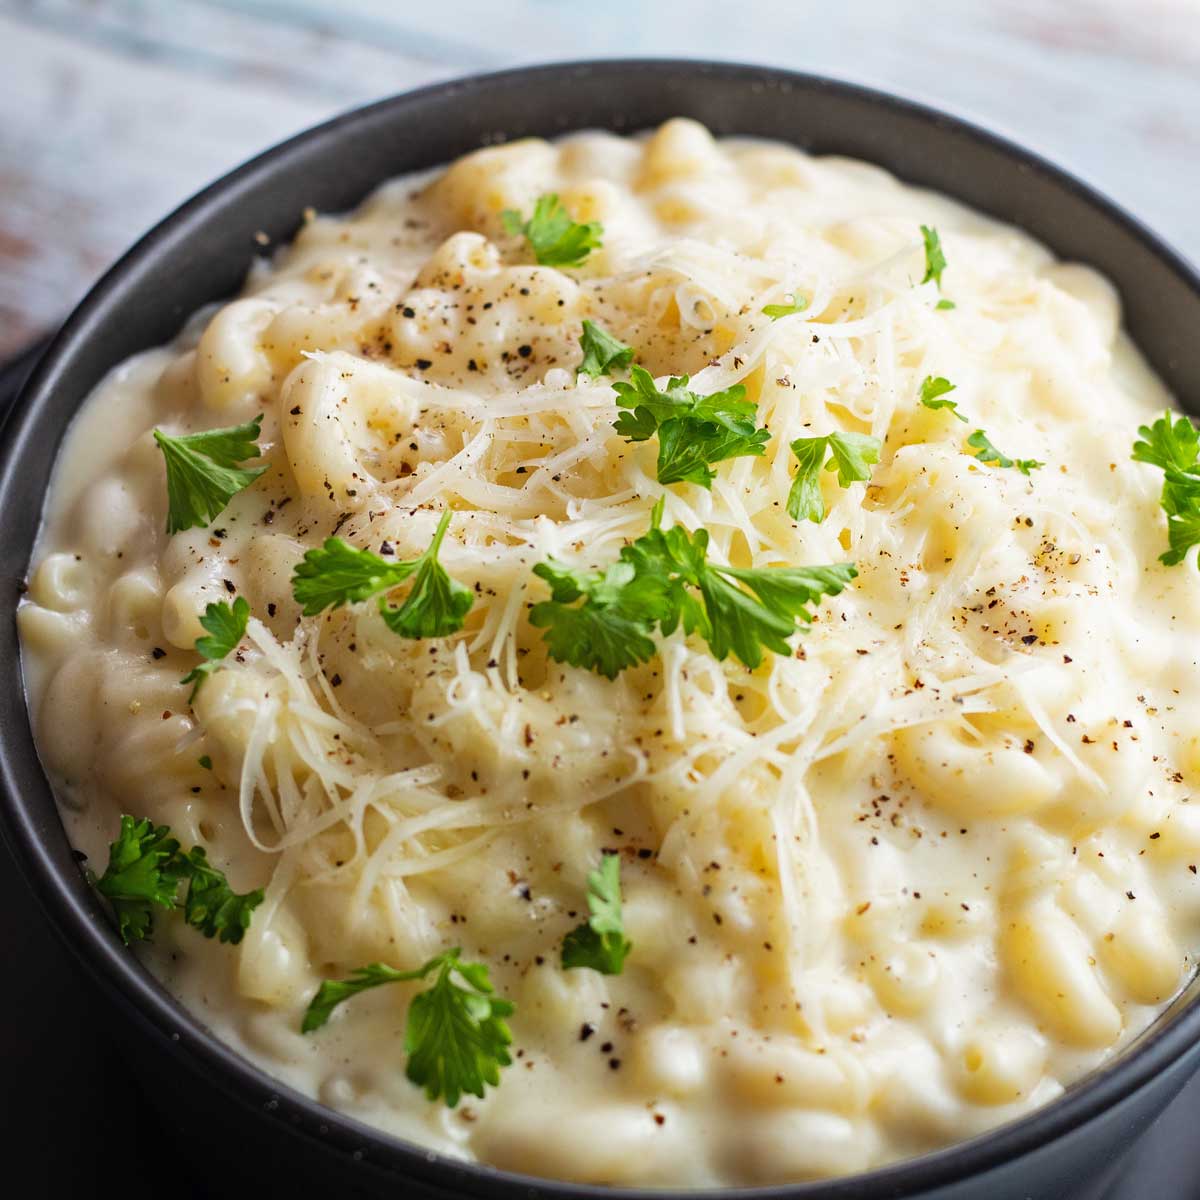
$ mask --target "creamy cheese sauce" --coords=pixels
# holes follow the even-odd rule
[[[190,1009],[256,1064],[325,1104],[443,1153],[545,1176],[622,1184],[754,1184],[850,1173],[970,1136],[1045,1103],[1144,1029],[1188,977],[1200,935],[1199,737],[1200,572],[1157,563],[1166,541],[1157,470],[1129,461],[1136,428],[1172,402],[1123,334],[1113,289],[1087,267],[1060,264],[1032,239],[867,165],[759,142],[719,141],[680,119],[639,140],[594,133],[486,148],[434,174],[387,183],[349,217],[311,216],[293,244],[256,264],[239,299],[197,315],[174,343],[123,363],[97,389],[67,435],[19,621],[37,738],[73,840],[101,870],[121,812],[145,815],[205,848],[237,888],[267,889],[243,943],[223,946],[163,914],[145,960]],[[663,499],[665,523],[710,530],[714,559],[747,566],[854,561],[861,574],[794,644],[752,671],[676,631],[650,663],[610,680],[550,661],[526,610],[548,592],[530,568],[548,556],[603,568]],[[416,984],[384,987],[347,1002],[322,1031],[301,1035],[300,1018],[319,983],[375,960],[410,969],[453,944],[488,966],[498,991],[514,1002],[514,1061],[484,1100],[432,1103],[404,1077],[403,1020]],[[616,435],[610,380],[574,376],[586,316],[629,343],[654,376],[690,374],[700,394],[743,383],[772,436],[765,456],[720,463],[712,490],[656,482],[654,442],[631,446]],[[417,557],[447,505],[455,510],[441,562],[477,595],[463,632],[442,641],[402,641],[367,603],[304,619],[290,593],[293,565],[332,532],[356,546]],[[151,436],[234,425],[262,412],[266,472],[209,527],[167,537],[163,460]],[[560,940],[585,911],[586,876],[606,849],[620,852],[630,957],[621,976],[560,968]],[[794,439],[839,429],[876,435],[884,448],[868,486],[822,477],[827,519],[797,524],[785,513]],[[578,269],[538,266],[500,217],[557,191],[575,220],[601,220],[604,244]],[[187,701],[206,603],[247,598],[254,616],[239,651]],[[1031,475],[979,462],[965,439],[979,427],[1009,456],[1044,461]],[[925,376],[948,377],[966,424],[917,402]],[[938,228],[949,263],[941,285],[925,281],[920,224]],[[771,322],[760,309],[796,293],[810,301],[802,315]]]

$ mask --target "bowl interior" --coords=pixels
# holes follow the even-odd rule
[[[19,597],[59,440],[73,413],[110,368],[136,352],[171,339],[194,309],[237,292],[265,234],[274,244],[291,237],[306,207],[345,211],[386,178],[438,164],[499,140],[600,127],[628,133],[679,115],[695,117],[718,133],[776,138],[818,153],[845,154],[878,163],[909,182],[943,191],[1032,233],[1063,258],[1083,260],[1109,275],[1122,293],[1128,330],[1181,401],[1200,394],[1200,278],[1136,222],[1074,179],[999,138],[928,109],[857,87],[776,70],[730,65],[646,60],[550,66],[512,71],[427,88],[343,116],[266,153],[200,194],[143,239],[88,295],[51,347],[7,425],[0,460],[0,576],[11,608]],[[301,1128],[322,1128],[325,1141],[350,1153],[369,1143],[375,1155],[414,1175],[451,1170],[456,1187],[492,1193],[580,1195],[583,1189],[443,1164],[286,1091],[212,1039],[124,951],[75,865],[34,747],[25,709],[15,622],[0,629],[0,823],[44,908],[85,966],[171,1052],[197,1058],[245,1103],[281,1102]],[[949,1181],[1018,1154],[1079,1124],[1146,1080],[1194,1041],[1200,1030],[1200,1008],[1177,1003],[1112,1070],[1101,1071],[1042,1112],[963,1145],[874,1173],[880,1188],[865,1194],[854,1181],[817,1185],[821,1196],[907,1195],[914,1187]],[[817,1192],[802,1186],[775,1191],[796,1197]]]

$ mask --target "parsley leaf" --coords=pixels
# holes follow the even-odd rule
[[[402,606],[391,607],[385,594],[379,598],[379,610],[387,626],[402,637],[413,638],[445,637],[461,628],[474,600],[471,590],[448,575],[437,558],[453,513],[444,511],[429,547],[418,559],[407,561],[388,561],[367,550],[356,549],[337,538],[328,538],[322,547],[309,550],[292,571],[293,596],[306,616],[369,599],[382,591],[386,593],[415,575],[413,585]]]
[[[667,612],[661,581],[651,577],[639,577],[633,565],[625,561],[614,562],[604,571],[577,571],[553,558],[534,567],[534,573],[551,584],[551,599],[534,605],[530,613],[531,625],[548,630],[544,637],[552,659],[598,672],[611,680],[623,669],[651,659],[658,651],[650,636],[656,620]],[[582,598],[584,603],[572,608],[575,601]]]
[[[1193,472],[1197,470],[1197,459],[1200,454],[1200,433],[1186,416],[1181,416],[1173,422],[1169,411],[1149,426],[1139,426],[1138,433],[1142,440],[1135,441],[1131,456],[1133,460],[1157,466],[1164,470],[1174,469],[1183,472]]]
[[[686,634],[699,633],[719,660],[731,652],[752,670],[761,663],[764,648],[783,654],[791,653],[787,639],[812,619],[806,607],[824,595],[836,595],[858,574],[851,564],[804,568],[739,569],[707,562],[708,532],[702,528],[690,536],[681,526],[664,531],[658,527],[660,503],[650,530],[622,549],[618,563],[605,572],[577,573],[552,560],[534,569],[552,584],[552,600],[533,607],[531,622],[548,630],[545,638],[551,658],[596,670],[612,679],[621,670],[653,657],[656,648],[650,636],[656,626],[668,637],[681,624]],[[585,602],[577,609],[568,606],[581,596]],[[595,596],[602,587],[613,589]]]
[[[1200,465],[1196,462],[1200,451],[1200,434],[1185,415],[1173,421],[1169,412],[1149,426],[1141,426],[1138,430],[1141,440],[1135,442],[1131,456],[1134,460],[1159,467],[1165,472],[1160,503],[1167,516],[1169,549],[1159,556],[1164,565],[1176,565],[1184,560],[1189,549],[1200,542]]]
[[[925,257],[925,273],[921,281],[922,284],[934,280],[940,292],[942,280],[942,275],[948,264],[945,257],[938,232],[935,228],[921,224],[920,229],[923,237]]]
[[[957,411],[957,402],[942,398],[950,392],[956,390],[956,386],[946,378],[926,376],[920,387],[920,403],[925,407],[933,410],[942,409],[948,409],[954,417],[963,422],[967,422],[968,418]]]
[[[1200,543],[1200,510],[1193,509],[1185,512],[1169,514],[1168,519],[1168,538],[1169,550],[1160,556],[1160,560],[1166,565],[1176,565],[1183,561],[1192,546]]]
[[[956,303],[946,298],[941,298],[935,306],[935,310],[940,311],[947,311],[956,309]]]
[[[224,874],[209,864],[204,847],[196,846],[184,855],[181,867],[188,881],[184,902],[184,914],[187,924],[201,931],[206,938],[218,937],[222,943],[239,944],[249,926],[253,911],[265,899],[262,888],[241,895],[231,889]]]
[[[1044,466],[1043,462],[1031,459],[1011,460],[992,444],[984,431],[980,429],[972,433],[966,443],[978,452],[973,456],[985,464],[994,464],[1001,468],[1015,468],[1027,476],[1034,470]]]
[[[681,622],[686,633],[699,632],[716,658],[723,659],[731,652],[752,670],[761,663],[763,648],[789,655],[788,638],[812,620],[806,606],[824,595],[837,595],[858,573],[851,564],[814,567],[733,568],[707,562],[708,531],[702,528],[691,535],[678,526],[665,531],[655,527],[621,552],[641,573],[653,573],[663,580],[670,614],[658,624],[668,637]],[[699,590],[699,600],[691,590]]]
[[[325,1024],[337,1004],[361,992],[386,983],[422,980],[434,975],[433,986],[413,997],[408,1010],[404,1045],[408,1058],[406,1073],[409,1080],[423,1088],[430,1101],[441,1097],[453,1109],[464,1092],[483,1098],[486,1084],[499,1084],[499,1068],[510,1064],[511,1033],[504,1019],[514,1013],[512,1002],[496,997],[484,964],[463,962],[457,947],[438,955],[413,971],[399,971],[378,962],[355,970],[348,980],[324,982],[310,1003],[302,1022],[302,1032],[312,1032]]]
[[[520,213],[514,210],[506,210],[501,214],[506,231],[514,236],[525,235],[539,264],[553,266],[579,266],[584,262],[592,250],[600,247],[603,230],[601,222],[577,223],[573,221],[555,193],[548,193],[538,197],[532,216],[524,222]]]
[[[306,1033],[315,1031],[328,1021],[336,1007],[344,1001],[362,992],[387,983],[410,981],[424,978],[426,974],[440,964],[441,955],[413,971],[401,971],[381,963],[372,963],[352,971],[350,977],[344,980],[327,980],[322,983],[305,1011],[300,1030]]]
[[[827,513],[820,485],[820,470],[825,458],[827,447],[827,437],[797,438],[790,446],[798,462],[798,469],[789,492],[786,511],[797,521],[806,519],[819,524]]]
[[[819,472],[823,463],[828,471],[837,471],[839,486],[846,489],[851,483],[869,481],[872,464],[878,463],[881,450],[879,439],[863,434],[836,431],[827,435],[797,439],[790,444],[798,463],[798,470],[788,495],[787,510],[794,520],[809,520],[818,524],[825,518],[826,510],[819,480]],[[831,456],[827,464],[825,458],[827,449]]]
[[[323,547],[310,549],[293,569],[292,586],[294,599],[302,608],[303,616],[314,616],[328,608],[335,609],[345,604],[365,601],[380,592],[397,586],[406,580],[416,568],[415,563],[386,560],[369,551],[354,548],[338,538],[332,537],[326,540]]]
[[[872,436],[848,432],[833,432],[828,437],[831,459],[825,470],[837,471],[839,487],[846,488],[850,483],[867,481],[871,475],[870,465],[878,463],[881,447],[880,440]]]
[[[589,873],[587,900],[590,912],[589,919],[567,934],[562,945],[561,961],[564,969],[589,967],[607,975],[620,975],[626,957],[633,945],[625,935],[621,904],[619,855],[603,854],[599,869]]]
[[[149,938],[153,928],[154,908],[173,909],[181,875],[178,863],[180,844],[172,835],[168,826],[153,826],[150,820],[121,815],[119,836],[110,846],[109,862],[103,875],[94,881],[95,888],[108,899],[117,917],[120,936],[126,945]]]
[[[849,563],[814,567],[739,569],[727,567],[711,567],[701,576],[700,585],[712,630],[707,640],[717,659],[724,659],[731,650],[747,667],[756,668],[762,660],[762,647],[783,655],[791,653],[787,640],[800,626],[811,623],[812,617],[806,606],[819,601],[823,595],[837,595],[857,576],[857,569]],[[743,584],[753,595],[731,583],[731,578]]]
[[[787,304],[769,304],[763,307],[761,311],[773,321],[780,319],[787,316],[797,314],[807,309],[809,300],[794,293],[788,293],[791,303]]]
[[[507,1049],[513,1038],[504,1018],[514,1013],[513,1003],[495,997],[485,965],[462,963],[457,948],[442,956],[442,963],[432,988],[415,996],[410,1005],[404,1046],[409,1056],[406,1074],[410,1081],[424,1088],[427,1099],[433,1100],[441,1096],[449,1107],[454,1107],[463,1091],[482,1098],[487,1084],[495,1086],[499,1084],[499,1068],[512,1062]]]
[[[657,433],[659,440],[657,478],[660,483],[692,482],[709,489],[716,473],[709,468],[715,463],[739,456],[762,456],[770,431],[754,427],[756,406],[745,399],[745,388],[741,384],[704,397],[688,390],[689,377],[670,378],[664,391],[659,391],[652,376],[644,368],[633,366],[629,382],[614,382],[618,406],[631,411],[623,412],[613,426],[620,435],[633,442],[645,441]]]
[[[261,414],[252,421],[239,426],[211,430],[195,434],[172,437],[155,428],[153,435],[164,456],[166,471],[168,498],[167,534],[171,534],[194,527],[205,527],[222,512],[232,497],[255,481],[268,468],[241,468],[236,464],[261,455],[257,445],[262,419]]]
[[[633,348],[623,343],[594,322],[586,319],[582,323],[582,333],[580,341],[583,359],[576,369],[576,374],[585,374],[594,377],[610,374],[614,368],[630,366],[633,355]]]
[[[261,888],[246,894],[233,893],[223,873],[209,864],[203,846],[184,853],[168,826],[153,826],[149,820],[122,815],[118,839],[110,845],[110,860],[103,875],[94,881],[97,890],[109,900],[118,919],[119,933],[125,943],[147,939],[152,932],[154,907],[170,910],[180,907],[177,897],[180,882],[186,880],[189,885],[182,905],[186,922],[210,938],[218,935],[222,943],[239,943],[251,921],[252,911],[264,900]]]
[[[442,516],[429,547],[412,565],[415,569],[414,584],[400,608],[392,608],[382,596],[379,607],[384,621],[393,632],[409,639],[445,637],[462,628],[467,613],[473,605],[474,596],[471,589],[453,579],[439,563],[438,554],[452,515],[449,509]]]
[[[199,618],[201,624],[209,633],[195,640],[195,650],[206,660],[192,669],[179,683],[193,683],[188,702],[192,703],[203,681],[221,665],[221,661],[236,648],[245,633],[250,612],[248,603],[243,596],[235,599],[232,607],[224,602],[211,603],[206,608],[205,614]]]

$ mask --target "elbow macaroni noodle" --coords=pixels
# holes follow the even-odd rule
[[[772,1183],[853,1172],[971,1135],[1041,1105],[1138,1035],[1187,980],[1200,934],[1200,742],[1187,719],[1199,702],[1200,572],[1155,561],[1165,537],[1154,472],[1128,460],[1135,427],[1170,401],[1123,334],[1114,291],[1088,268],[1058,264],[1031,238],[863,164],[754,141],[716,141],[697,123],[676,119],[638,140],[597,133],[489,147],[429,175],[387,183],[349,217],[311,216],[294,243],[254,267],[241,298],[197,315],[175,342],[115,369],[81,412],[65,444],[19,622],[38,741],[74,840],[99,866],[121,810],[148,816],[203,846],[236,886],[267,891],[242,944],[223,947],[164,920],[147,961],[210,1026],[267,1070],[334,1107],[447,1154],[587,1182],[693,1185]],[[547,594],[530,567],[552,554],[586,566],[610,563],[663,497],[667,522],[710,529],[716,559],[746,566],[854,560],[861,573],[784,656],[751,671],[676,632],[653,661],[612,681],[549,661],[526,609]],[[300,1016],[319,982],[376,959],[407,969],[458,943],[514,1002],[517,1060],[487,1097],[446,1111],[405,1080],[398,1031],[412,987],[364,993],[316,1035],[300,1035]],[[772,434],[765,456],[721,463],[712,491],[656,483],[653,445],[622,442],[609,380],[574,377],[584,317],[629,343],[655,376],[690,374],[701,394],[742,383]],[[302,619],[289,587],[294,563],[332,532],[358,546],[419,555],[446,505],[456,510],[440,558],[477,598],[462,632],[439,642],[400,640],[369,603]],[[261,414],[265,473],[209,527],[166,537],[163,464],[149,431],[193,432]],[[583,909],[587,875],[604,849],[620,852],[631,955],[621,976],[561,970],[557,947]],[[793,439],[836,429],[874,434],[884,447],[869,484],[843,489],[824,474],[825,521],[797,525],[785,513]],[[557,191],[574,219],[603,221],[603,245],[578,269],[536,266],[500,217]],[[187,706],[186,674],[205,605],[234,591],[251,603],[247,638]],[[964,442],[980,426],[1010,455],[1045,460],[1032,476],[979,463]],[[972,427],[916,402],[925,375],[947,376]],[[922,283],[921,223],[938,227],[950,265],[942,284]],[[772,323],[760,310],[793,294],[809,300],[803,313]]]

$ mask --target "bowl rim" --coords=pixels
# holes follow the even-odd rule
[[[725,1200],[851,1200],[855,1197],[901,1197],[965,1181],[1026,1156],[1080,1128],[1147,1084],[1200,1039],[1200,1002],[1184,1001],[1166,1020],[1161,1016],[1119,1055],[1028,1114],[949,1146],[853,1175],[806,1183],[702,1189],[588,1185],[512,1172],[443,1155],[327,1107],[278,1080],[240,1054],[172,996],[80,896],[76,882],[58,869],[39,833],[39,810],[53,794],[47,777],[44,795],[26,796],[14,773],[13,755],[26,752],[0,729],[0,830],[33,894],[61,939],[90,975],[161,1048],[206,1074],[231,1098],[293,1119],[310,1139],[317,1137],[362,1165],[411,1178],[449,1194],[458,1189],[513,1200],[542,1196],[556,1200],[658,1200],[671,1196],[718,1196]],[[825,92],[903,114],[986,146],[1019,167],[1033,169],[1125,229],[1146,253],[1167,266],[1200,302],[1200,273],[1175,249],[1095,187],[1033,151],[973,121],[901,95],[829,76],[739,62],[654,56],[540,63],[442,80],[359,106],[304,130],[250,158],[184,201],[132,245],[84,296],[46,348],[0,430],[0,523],[6,498],[20,487],[22,449],[41,433],[41,411],[75,349],[85,341],[128,274],[150,262],[217,198],[243,185],[263,180],[298,150],[388,110],[520,82],[536,87],[539,80],[581,72],[596,74],[663,70],[774,80],[799,92]],[[14,655],[19,708],[28,716],[19,656]],[[9,580],[14,612],[21,580]],[[32,544],[20,550],[26,569]]]

